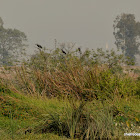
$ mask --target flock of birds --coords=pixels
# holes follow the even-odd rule
[[[40,45],[38,44],[34,44],[37,45],[38,48],[40,49],[44,48]],[[62,49],[61,48],[62,53],[66,55],[67,53]],[[81,55],[81,49],[79,47],[78,50],[80,53]]]

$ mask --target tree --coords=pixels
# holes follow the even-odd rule
[[[133,14],[126,14],[124,13],[119,16],[118,15],[114,21],[114,26],[113,24],[114,29],[114,33],[113,33],[115,37],[116,40],[115,43],[118,49],[120,49],[121,47],[121,49],[125,56],[126,56],[134,60],[135,62],[135,56],[136,54],[140,54],[139,48],[140,44],[139,40],[140,38],[140,22],[136,22],[135,17]]]
[[[0,27],[3,26],[3,21],[1,17],[0,18]]]
[[[3,26],[3,21],[0,17],[0,64],[3,65],[8,65],[11,60],[14,60],[19,58],[19,55],[20,57],[25,49],[25,46],[28,46],[24,43],[27,41],[27,37],[26,37],[25,33],[22,32],[16,29],[5,29]]]

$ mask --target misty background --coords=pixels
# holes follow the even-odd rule
[[[92,49],[101,48],[105,48],[106,44],[108,44],[109,48],[116,48],[114,43],[115,39],[113,35],[113,21],[115,20],[116,16],[122,13],[130,13],[135,15],[136,21],[140,21],[140,0],[104,0],[106,1],[100,0],[0,0],[0,17],[3,19],[5,28],[15,28],[19,30],[24,32],[27,36],[28,40],[28,51],[30,54],[34,52],[36,43],[40,44],[48,48],[54,48],[54,39],[61,43],[66,42],[72,42],[83,49],[88,48]]]

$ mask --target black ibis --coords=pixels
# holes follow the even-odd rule
[[[38,44],[36,44],[38,48],[41,48],[42,50],[42,46]]]
[[[78,51],[81,52],[81,50],[82,49],[78,48]]]
[[[62,52],[63,53],[66,55],[67,53],[62,49],[61,48]]]

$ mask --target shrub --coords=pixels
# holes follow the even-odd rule
[[[18,69],[16,69],[17,77],[16,76],[17,82],[19,87],[24,93],[45,95],[49,97],[66,97],[70,98],[75,97],[73,98],[88,100],[90,101],[94,99],[99,99],[104,100],[107,98],[113,99],[116,96],[125,97],[137,94],[136,93],[136,88],[137,90],[136,84],[134,80],[130,78],[122,72],[121,73],[117,70],[122,70],[120,63],[124,62],[121,55],[116,55],[114,51],[104,53],[101,49],[97,49],[97,54],[94,50],[93,52],[86,50],[83,54],[77,55],[76,51],[71,53],[65,54],[65,55],[60,52],[60,49],[57,49],[53,52],[48,53],[44,51],[40,51],[36,56],[31,58],[30,62]]]

